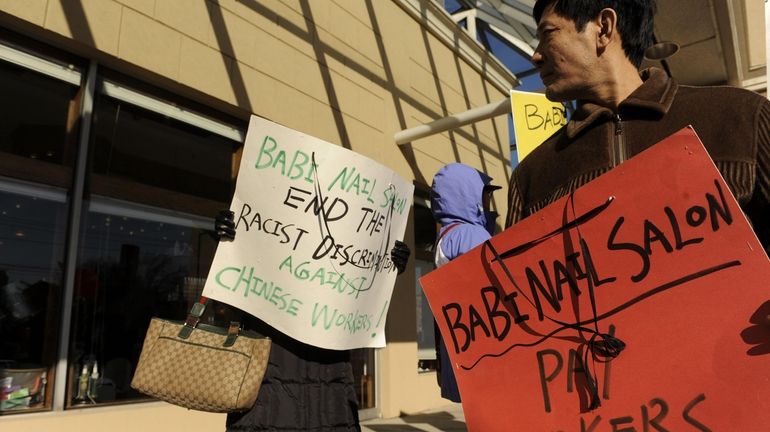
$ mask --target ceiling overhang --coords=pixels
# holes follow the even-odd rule
[[[765,45],[764,3],[757,0],[662,0],[657,2],[658,10],[655,23],[655,36],[658,41],[674,41],[681,47],[677,53],[665,60],[667,68],[680,83],[694,85],[713,85],[728,84],[756,90],[764,90],[766,86],[764,53]],[[463,2],[473,14],[494,27],[496,31],[518,47],[528,53],[536,47],[535,24],[530,14],[536,0],[468,0]],[[642,67],[661,66],[660,62],[645,60]]]

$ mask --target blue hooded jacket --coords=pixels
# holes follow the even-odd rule
[[[484,187],[490,185],[492,178],[485,174],[469,166],[459,163],[452,163],[441,168],[434,177],[430,195],[432,213],[435,220],[441,224],[440,236],[451,224],[458,224],[441,238],[441,248],[444,255],[451,260],[473,248],[491,237],[489,229],[494,222],[494,217],[484,211],[482,201]]]
[[[483,206],[483,189],[493,180],[489,176],[469,166],[459,163],[453,163],[442,167],[434,177],[430,195],[432,213],[435,220],[441,224],[438,246],[445,257],[450,261],[489,239],[493,230],[494,218],[492,213],[485,213]],[[440,367],[440,384],[442,397],[460,403],[460,395],[445,345],[439,336],[436,341]]]

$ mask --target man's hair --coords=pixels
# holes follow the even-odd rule
[[[656,0],[537,0],[533,9],[533,16],[536,22],[539,23],[545,10],[549,5],[553,4],[555,13],[574,22],[579,33],[585,29],[587,22],[597,17],[600,11],[605,8],[611,8],[617,13],[618,19],[617,27],[620,34],[623,48],[628,58],[636,67],[640,66],[646,49],[653,44],[653,22],[656,9]]]

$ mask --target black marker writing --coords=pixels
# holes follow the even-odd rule
[[[292,250],[296,249],[303,235],[309,232],[293,224],[285,224],[278,220],[270,218],[263,218],[262,214],[258,212],[252,212],[253,210],[249,204],[244,203],[236,220],[236,229],[240,226],[245,227],[246,231],[255,229],[269,235],[279,238],[279,244],[291,243],[293,239]]]
[[[317,216],[322,215],[327,222],[336,221],[341,219],[347,215],[349,206],[343,199],[336,197],[330,202],[328,196],[313,195],[313,193],[296,187],[289,187],[285,198],[283,204],[294,209],[300,209],[300,205],[304,205],[303,213],[307,213],[312,210],[313,214]]]
[[[682,225],[671,208],[665,206],[664,211],[669,230],[673,235],[673,239],[669,238],[659,226],[664,226],[651,220],[645,219],[641,227],[627,227],[625,218],[621,216],[615,222],[607,241],[607,249],[613,251],[627,251],[635,254],[641,259],[641,267],[638,273],[630,277],[633,282],[640,282],[648,275],[651,269],[651,262],[650,257],[657,250],[652,247],[657,243],[663,252],[670,253],[701,242],[704,237],[683,238]],[[719,202],[716,196],[710,193],[705,193],[706,206],[695,205],[685,211],[685,221],[690,228],[698,228],[706,222],[707,215],[711,231],[716,232],[722,227],[721,223],[728,225],[732,224],[733,218],[720,183],[715,180],[716,191],[719,197]],[[629,229],[632,233],[641,231],[641,237],[632,242],[619,240]]]
[[[548,107],[544,113],[539,111],[539,107],[534,104],[527,104],[524,106],[527,129],[530,130],[542,129],[547,130],[550,128],[557,128],[566,124],[565,108],[557,106]]]

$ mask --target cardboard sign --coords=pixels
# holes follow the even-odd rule
[[[420,280],[445,340],[460,389],[469,431],[765,431],[770,423],[770,329],[764,321],[770,310],[770,262],[740,209],[696,135],[689,127],[665,140]]]
[[[231,210],[235,213],[237,234],[234,242],[220,242],[202,294],[237,307],[258,317],[280,331],[304,343],[331,349],[385,346],[384,324],[396,276],[390,253],[396,239],[403,238],[413,194],[413,186],[382,165],[353,152],[262,119],[252,115],[247,135]]]
[[[519,162],[525,158],[530,152],[567,123],[567,118],[565,108],[561,103],[549,101],[544,94],[511,90],[512,113],[517,153]]]

